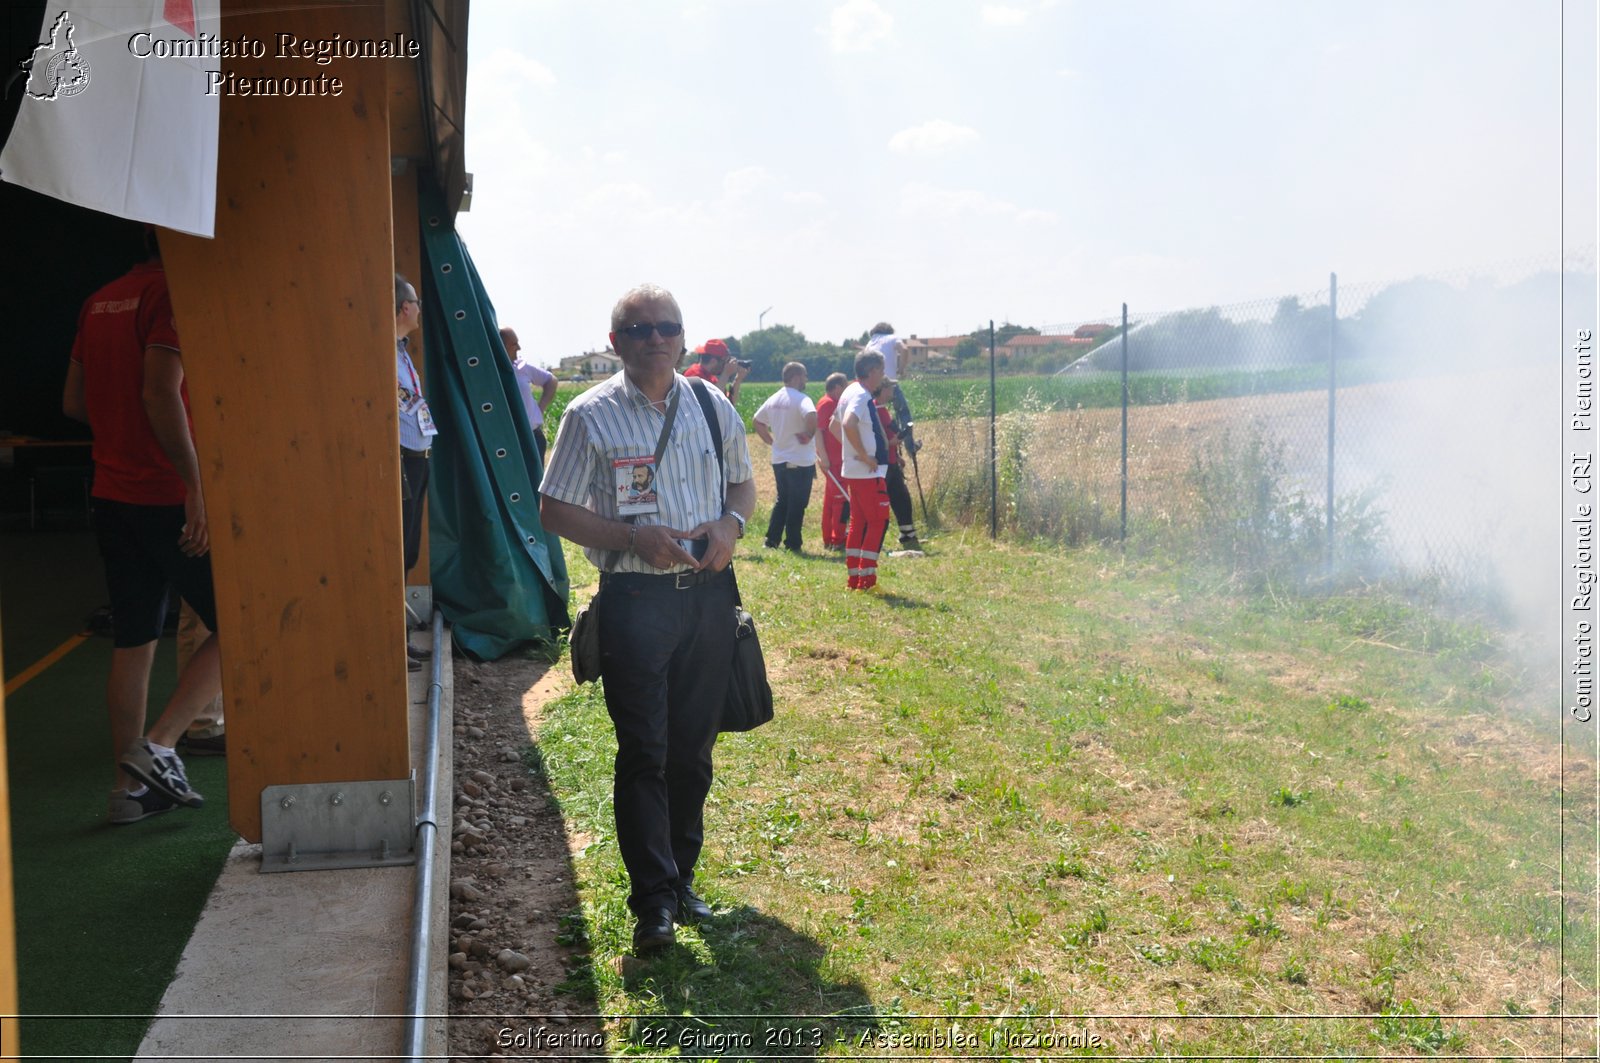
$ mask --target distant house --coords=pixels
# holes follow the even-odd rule
[[[559,363],[558,375],[565,377],[575,376],[592,377],[610,376],[622,368],[622,360],[608,347],[605,351],[586,352],[582,354],[561,359]]]
[[[997,356],[1009,359],[1013,356],[1055,353],[1075,357],[1094,343],[1093,338],[1074,336],[1021,334],[1014,336],[996,348]]]
[[[1093,340],[1105,333],[1113,330],[1115,326],[1102,323],[1080,325],[1072,335],[1077,338]]]
[[[922,338],[913,334],[903,348],[899,371],[903,374],[908,371],[927,372],[936,370],[946,371],[955,365],[954,349],[966,337],[958,336]]]

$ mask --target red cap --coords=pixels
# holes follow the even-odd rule
[[[726,343],[721,339],[714,338],[706,341],[702,347],[696,349],[697,353],[709,357],[727,359],[730,353]]]

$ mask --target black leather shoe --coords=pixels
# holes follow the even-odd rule
[[[711,919],[714,913],[707,903],[688,887],[680,887],[677,893],[678,905],[677,922],[683,925],[689,925]]]
[[[672,909],[665,907],[658,907],[650,909],[638,916],[633,935],[633,947],[636,955],[641,955],[668,947],[675,943]]]
[[[428,660],[431,656],[431,651],[414,647],[408,643],[406,649],[408,658],[412,660],[421,661]]]

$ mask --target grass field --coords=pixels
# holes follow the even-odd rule
[[[610,1016],[613,1048],[635,1054],[856,1056],[913,1055],[976,1037],[987,1055],[1473,1055],[1594,1054],[1594,1024],[1557,1017],[1586,1011],[1595,993],[1593,879],[1594,751],[1560,747],[1549,689],[1490,626],[1378,588],[1334,596],[1238,595],[1227,577],[1153,554],[1132,562],[1109,550],[1042,551],[947,531],[923,557],[885,561],[882,597],[846,594],[840,560],[741,547],[741,589],[759,619],[779,708],[772,726],[721,740],[699,884],[722,916],[656,959],[625,960],[631,926],[609,808],[612,740],[598,689],[578,688],[548,706],[528,764],[547,778],[568,822],[582,906],[568,925],[590,954],[566,985],[582,1006]],[[592,589],[592,572],[574,563],[579,601]],[[1563,804],[1569,821],[1562,906]]]

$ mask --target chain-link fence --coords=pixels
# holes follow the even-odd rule
[[[1592,248],[1559,262],[1527,262],[1391,283],[1342,284],[1332,275],[1326,288],[1233,305],[1159,313],[1132,311],[996,339],[996,362],[1035,374],[1000,378],[1014,412],[993,428],[996,452],[986,479],[997,503],[996,523],[1058,538],[1148,537],[1205,527],[1236,535],[1230,549],[1261,549],[1290,542],[1325,565],[1379,556],[1448,577],[1481,575],[1479,563],[1493,563],[1502,583],[1518,584],[1520,568],[1557,555],[1560,439],[1561,304],[1587,303],[1593,318],[1595,254]],[[1033,501],[1045,494],[1076,515],[1076,535],[1020,519]],[[991,453],[981,423],[966,445]]]

